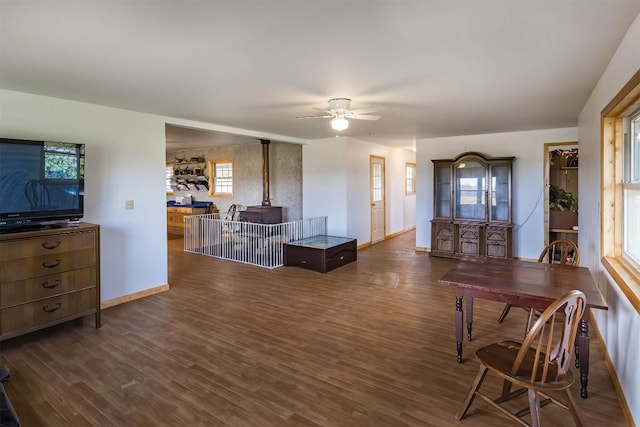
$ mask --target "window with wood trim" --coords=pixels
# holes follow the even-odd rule
[[[209,159],[210,187],[210,196],[219,197],[233,197],[233,159]]]
[[[640,215],[640,69],[606,107],[602,112],[602,164],[601,203],[602,209],[601,222],[601,251],[603,258],[603,265],[636,309],[640,313],[640,227],[637,222]]]
[[[622,254],[628,262],[632,263],[640,271],[640,157],[640,108],[624,121],[626,122],[624,140],[623,165],[624,169],[622,187],[623,220],[622,241]]]
[[[414,195],[416,192],[416,163],[406,163],[405,168],[405,195]]]

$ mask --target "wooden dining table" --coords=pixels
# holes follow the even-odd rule
[[[480,298],[530,308],[543,309],[567,291],[575,289],[583,292],[586,297],[586,308],[580,322],[578,334],[576,338],[576,367],[580,369],[581,397],[588,398],[587,390],[589,367],[589,320],[592,308],[608,310],[607,303],[587,268],[556,264],[530,262],[511,259],[479,258],[459,261],[438,280],[440,284],[455,287],[455,327],[457,346],[457,361],[462,364],[463,318],[463,298],[466,298],[467,340],[472,341],[473,305],[473,298]]]

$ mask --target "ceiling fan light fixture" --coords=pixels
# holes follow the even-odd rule
[[[349,122],[346,118],[342,117],[336,117],[331,120],[331,128],[337,131],[342,131],[348,128],[349,124]]]

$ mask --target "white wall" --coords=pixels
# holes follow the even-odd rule
[[[86,144],[85,221],[99,224],[101,228],[101,300],[106,300],[162,285],[167,283],[167,257],[165,191],[162,184],[164,180],[165,148],[164,120],[156,116],[70,101],[3,90],[0,93],[0,127],[2,136],[23,139],[42,139]],[[134,200],[135,210],[125,210],[125,200]]]
[[[600,215],[601,131],[601,122],[600,113],[640,67],[640,14],[632,24],[582,111],[579,117],[580,160],[579,179],[579,226],[581,230],[589,230],[589,233],[580,232],[579,237],[581,264],[588,266],[596,278],[609,307],[608,311],[595,310],[593,313],[624,393],[635,423],[640,425],[640,370],[637,365],[640,358],[640,315],[603,268],[601,263],[600,240],[601,220]]]
[[[431,248],[431,226],[430,222],[433,217],[433,164],[431,160],[453,158],[464,152],[475,151],[491,157],[514,156],[512,189],[513,195],[512,203],[514,228],[513,241],[513,257],[537,259],[544,244],[544,221],[543,198],[544,174],[544,143],[578,141],[576,128],[555,129],[439,138],[419,139],[416,144],[417,154],[417,172],[418,180],[416,208],[416,247],[421,248]]]
[[[316,140],[304,145],[302,153],[303,188],[302,192],[303,204],[302,215],[304,219],[319,216],[328,216],[328,235],[347,236],[347,219],[345,213],[347,209],[347,181],[346,158],[346,141],[342,138],[332,138],[323,140]]]
[[[415,154],[409,150],[379,145],[345,137],[313,141],[303,146],[303,214],[305,218],[323,215],[328,215],[328,234],[355,237],[359,244],[370,242],[370,156],[373,155],[385,158],[386,183],[386,235],[406,230],[415,226],[415,196],[405,196],[404,191],[405,162],[415,162]]]

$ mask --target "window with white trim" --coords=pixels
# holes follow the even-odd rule
[[[415,194],[416,190],[416,163],[406,163],[405,168],[405,195],[411,195]]]

